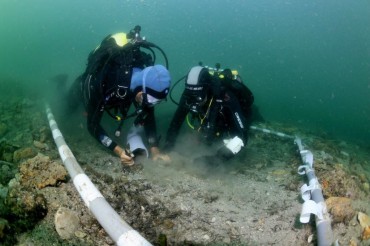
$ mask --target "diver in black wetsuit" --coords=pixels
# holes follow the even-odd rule
[[[173,117],[166,135],[166,141],[164,149],[168,152],[174,147],[180,128],[186,119],[189,126],[199,132],[202,140],[207,144],[211,144],[216,139],[223,139],[225,144],[222,148],[217,151],[216,158],[223,160],[227,160],[234,156],[248,142],[248,130],[251,123],[252,115],[252,106],[254,99],[252,92],[243,83],[240,76],[236,72],[229,69],[220,70],[219,65],[214,69],[201,66],[196,66],[192,68],[186,77],[185,82],[185,89],[178,104],[178,107]]]
[[[161,154],[158,148],[158,142],[154,112],[154,105],[165,99],[169,91],[170,85],[170,75],[166,67],[159,65],[154,65],[155,54],[153,48],[157,49],[162,52],[167,64],[167,59],[162,49],[140,37],[140,26],[136,26],[130,33],[119,33],[106,37],[98,47],[90,53],[86,70],[82,75],[77,78],[70,91],[70,98],[69,102],[71,107],[75,107],[76,103],[82,99],[87,112],[87,123],[88,131],[102,144],[109,149],[115,152],[120,158],[122,163],[126,165],[133,165],[134,161],[130,152],[113,141],[102,127],[100,122],[105,111],[116,120],[122,121],[132,116],[136,116],[135,125],[143,125],[152,156],[153,160],[160,159],[168,160],[168,156]],[[135,113],[128,115],[131,104],[134,104],[136,109]],[[119,135],[120,128],[122,125],[120,122],[120,126],[116,133]],[[144,52],[143,49],[150,52]],[[121,116],[117,115],[121,112]]]

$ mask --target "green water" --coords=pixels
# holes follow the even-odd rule
[[[327,131],[332,137],[357,142],[368,143],[370,136],[370,2],[366,0],[349,1],[341,0],[314,1],[273,0],[206,0],[168,1],[131,0],[121,1],[21,0],[0,0],[0,83],[11,83],[1,89],[0,96],[21,92],[45,95],[52,94],[49,78],[60,73],[68,73],[71,82],[84,69],[88,53],[108,34],[121,31],[127,31],[137,24],[142,25],[142,34],[165,50],[170,60],[170,70],[174,81],[186,73],[190,67],[200,62],[213,66],[217,61],[227,67],[236,68],[255,95],[256,103],[267,120],[293,124],[303,128]],[[174,108],[169,101],[158,113],[168,115],[173,114]],[[163,128],[167,127],[168,122],[164,121]]]

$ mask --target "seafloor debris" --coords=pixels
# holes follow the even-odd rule
[[[367,215],[367,214],[360,212],[359,212],[357,217],[362,229],[362,237],[360,237],[364,240],[366,240],[370,239],[370,216]]]
[[[29,158],[33,157],[37,155],[37,153],[33,148],[29,147],[24,147],[26,148],[22,148],[14,152],[13,159],[16,162]]]
[[[20,171],[21,179],[20,181],[23,186],[27,188],[31,188],[35,187],[41,189],[47,186],[55,186],[58,182],[65,181],[67,176],[67,172],[63,165],[58,162],[50,160],[49,157],[39,153],[36,157],[27,160],[20,165]]]
[[[194,153],[186,153],[186,147],[171,157],[177,161],[168,166],[150,162],[142,164],[141,168],[126,170],[122,170],[119,160],[92,143],[90,136],[82,131],[67,137],[82,167],[118,213],[132,226],[154,244],[179,244],[198,245],[209,244],[268,245],[283,240],[285,245],[306,245],[309,235],[311,243],[316,243],[315,231],[312,225],[303,225],[295,221],[299,216],[302,201],[297,199],[303,178],[297,175],[297,168],[301,163],[293,142],[260,133],[252,133],[246,151],[235,160],[221,166],[194,166],[189,159]],[[25,245],[30,242],[35,245],[49,245],[60,242],[77,245],[109,245],[114,244],[86,208],[71,182],[64,183],[67,174],[59,159],[58,153],[52,142],[44,113],[37,109],[28,101],[15,100],[6,102],[10,105],[1,120],[8,126],[4,134],[11,143],[3,138],[0,143],[0,153],[2,170],[8,174],[0,176],[7,180],[0,187],[0,235],[12,237],[13,243],[17,240]],[[368,155],[356,146],[322,138],[311,133],[305,135],[304,141],[314,154],[315,170],[321,184],[334,223],[333,230],[339,240],[344,245],[369,238],[369,224],[360,225],[353,216],[360,211],[369,214],[369,171]],[[54,217],[56,210],[61,206],[77,212],[80,227],[67,237],[58,235],[54,225]],[[265,127],[291,134],[297,133],[298,129],[277,124],[270,124]],[[13,221],[5,215],[11,214]],[[366,154],[360,158],[360,152]],[[43,236],[34,236],[41,232]],[[11,122],[15,121],[14,130]]]
[[[69,209],[62,207],[61,206],[55,214],[55,219],[54,221],[56,230],[59,235],[62,239],[69,239],[73,236],[75,235],[75,230],[76,232],[79,227],[79,219],[76,212],[73,211]]]
[[[355,212],[352,206],[350,198],[342,197],[329,197],[326,201],[326,203],[328,210],[332,217],[332,222],[335,223],[344,223],[348,224],[348,222],[352,219],[355,214]]]

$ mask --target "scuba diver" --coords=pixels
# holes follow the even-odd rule
[[[69,108],[73,107],[82,100],[87,113],[87,127],[90,134],[104,146],[119,156],[122,164],[129,166],[134,164],[134,155],[136,150],[145,150],[148,156],[148,152],[141,138],[140,133],[145,132],[151,155],[153,160],[161,159],[166,161],[170,158],[159,151],[156,124],[154,110],[154,106],[166,98],[169,91],[171,80],[168,68],[168,60],[163,50],[159,47],[140,36],[141,26],[137,26],[128,33],[119,33],[107,36],[96,49],[89,54],[87,66],[85,72],[76,79],[69,92]],[[106,133],[100,122],[105,112],[120,123],[114,135],[120,136],[121,129],[123,121],[131,117],[135,117],[134,126],[130,129],[127,139],[128,144],[124,147],[119,145]],[[156,54],[153,49],[159,50],[165,59],[166,67],[162,65],[155,65]],[[132,103],[136,110],[128,115]]]
[[[176,82],[170,92],[170,97],[173,102],[178,105],[167,132],[164,150],[169,152],[174,146],[181,127],[185,119],[189,127],[199,132],[200,139],[208,145],[212,144],[217,139],[223,139],[224,145],[217,152],[215,156],[218,160],[228,160],[238,153],[242,147],[246,145],[248,138],[248,131],[252,118],[252,106],[254,99],[253,95],[249,88],[245,86],[237,72],[229,69],[220,69],[220,64],[216,64],[216,68],[207,67],[200,65],[191,68],[187,75]],[[185,87],[178,104],[172,97],[172,89],[185,78]]]

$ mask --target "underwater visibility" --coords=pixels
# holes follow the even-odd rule
[[[0,82],[0,245],[325,245],[370,245],[370,26],[370,6],[367,0],[352,2],[339,0],[301,2],[289,0],[227,0],[151,1],[143,0],[71,2],[34,0],[29,2],[1,0]]]

